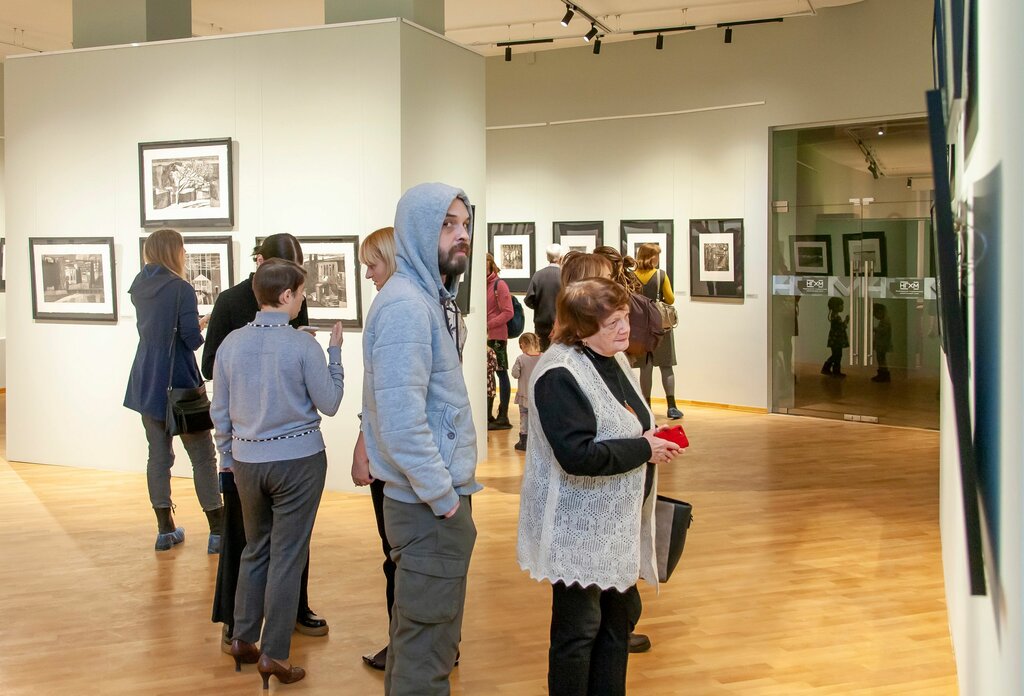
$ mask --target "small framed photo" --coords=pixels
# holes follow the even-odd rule
[[[359,237],[354,236],[298,237],[303,253],[303,266],[307,273],[305,292],[310,325],[328,328],[340,320],[344,328],[362,328],[361,286],[358,257]]]
[[[690,221],[690,292],[693,297],[719,297],[739,299],[744,298],[743,275],[743,219],[703,219]]]
[[[843,275],[850,273],[851,261],[863,270],[866,262],[871,262],[874,277],[887,277],[887,254],[884,231],[873,231],[853,234],[844,234],[842,238],[844,251],[844,266]]]
[[[76,322],[117,322],[117,309],[114,264],[114,238],[29,238],[33,312],[33,319]]]
[[[792,270],[795,275],[832,275],[833,264],[832,260],[831,239],[830,235],[796,235],[791,238],[791,248]]]
[[[232,238],[227,236],[220,237],[184,237],[185,255],[185,278],[193,287],[196,293],[199,315],[209,314],[221,291],[233,286],[235,282],[233,250]],[[140,266],[145,264],[143,251],[146,237],[141,237],[140,242]]]
[[[234,225],[233,206],[233,146],[230,138],[201,140],[139,143],[140,190],[140,214],[142,227],[230,227]]]
[[[477,246],[471,242],[475,236],[475,224],[476,218],[475,205],[471,205],[470,232],[470,250],[466,270],[461,276],[456,297],[456,302],[461,312],[462,316],[466,316],[471,312],[474,293],[471,292],[472,288],[472,272],[474,252]]]
[[[602,220],[592,222],[554,222],[552,238],[554,243],[561,245],[564,254],[573,251],[588,253],[592,253],[594,249],[604,244],[603,235],[604,224]]]
[[[500,269],[500,276],[508,285],[510,292],[524,294],[535,271],[535,222],[520,222],[518,223],[488,223],[489,246],[496,262]]]
[[[665,272],[674,286],[673,239],[674,222],[670,220],[625,220],[620,222],[620,250],[623,256],[629,256],[635,259],[639,246],[646,243],[656,244],[660,247],[659,268]]]

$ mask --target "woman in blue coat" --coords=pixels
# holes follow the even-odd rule
[[[163,229],[152,233],[146,240],[143,253],[146,264],[128,289],[136,309],[139,343],[127,386],[124,407],[140,412],[148,443],[147,479],[150,498],[159,524],[155,550],[167,550],[184,540],[184,529],[175,525],[172,513],[170,474],[174,459],[172,436],[168,434],[165,421],[169,378],[175,388],[195,387],[202,383],[194,352],[203,342],[202,332],[207,318],[199,318],[194,288],[185,279],[185,251],[182,236],[174,230]],[[208,553],[218,553],[223,508],[218,486],[216,455],[211,431],[179,435],[192,463],[195,489],[210,526]],[[175,341],[171,366],[171,341]]]

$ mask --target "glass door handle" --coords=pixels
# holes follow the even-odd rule
[[[850,282],[849,293],[850,305],[848,317],[848,326],[851,326],[853,330],[848,332],[850,337],[850,352],[849,365],[852,367],[857,365],[858,352],[857,348],[858,328],[856,321],[857,294],[856,293],[856,274],[857,266],[854,258],[850,258]]]
[[[874,278],[874,261],[865,261],[864,316],[863,321],[865,329],[865,333],[864,350],[866,354],[866,358],[863,366],[870,367],[873,363],[874,356],[873,343],[874,328],[873,323],[873,310],[870,298],[870,284],[869,280]]]

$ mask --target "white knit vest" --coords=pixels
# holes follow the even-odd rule
[[[537,364],[529,388],[529,438],[522,486],[517,550],[518,562],[534,579],[625,591],[641,578],[657,586],[653,522],[655,490],[644,502],[645,466],[623,474],[595,477],[570,475],[560,467],[545,436],[534,401],[534,383],[552,368],[565,367],[572,374],[594,411],[597,423],[596,440],[642,437],[642,429],[637,417],[616,400],[589,359],[576,349],[562,344],[552,344]],[[640,394],[638,385],[625,357],[620,353],[615,357],[633,389]]]

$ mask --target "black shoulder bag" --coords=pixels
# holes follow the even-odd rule
[[[186,388],[174,388],[172,384],[174,361],[178,336],[181,297],[179,288],[177,299],[169,356],[169,370],[165,424],[168,434],[172,436],[188,433],[196,433],[213,429],[213,424],[210,414],[210,402],[206,392],[205,383],[201,381],[198,386]]]

